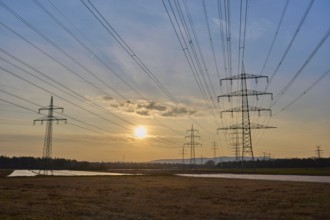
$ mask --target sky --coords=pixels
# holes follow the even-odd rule
[[[270,155],[274,158],[316,157],[316,145],[321,145],[322,157],[330,157],[330,148],[329,53],[330,2],[326,0],[255,0],[245,1],[207,0],[203,1],[143,0],[0,0],[0,155],[41,157],[43,148],[46,125],[32,122],[46,116],[48,111],[37,112],[39,108],[48,106],[52,95],[55,106],[64,108],[63,114],[58,110],[54,112],[55,117],[66,118],[68,123],[54,123],[52,157],[92,161],[130,161],[141,162],[159,159],[182,159],[182,145],[190,141],[187,130],[194,128],[197,142],[203,145],[196,147],[196,157],[213,157],[212,143],[217,142],[216,156],[234,156],[233,144],[236,140],[235,130],[218,130],[242,122],[241,113],[227,113],[222,111],[240,106],[241,99],[217,97],[241,89],[239,80],[223,81],[220,86],[220,79],[234,76],[243,73],[268,76],[269,82],[264,78],[246,81],[248,89],[269,93],[257,97],[249,96],[249,105],[273,110],[270,117],[268,112],[250,112],[250,122],[277,128],[251,130],[254,156]],[[133,130],[142,125],[148,132],[145,138],[136,137]],[[190,157],[189,149],[185,148],[185,159]]]

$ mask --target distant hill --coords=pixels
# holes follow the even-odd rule
[[[235,157],[219,157],[213,158],[213,157],[211,158],[202,158],[203,162],[203,164],[210,160],[212,160],[216,163],[222,162],[226,162],[235,161]],[[154,160],[149,162],[152,163],[168,163],[173,164],[180,163],[180,164],[182,163],[182,159],[160,159],[158,160]],[[190,158],[188,158],[184,160],[185,165],[190,163]],[[196,158],[196,164],[201,164],[201,158]],[[260,158],[256,158],[254,159],[258,159]]]

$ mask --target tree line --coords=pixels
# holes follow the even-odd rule
[[[147,163],[123,162],[93,162],[81,161],[59,158],[50,159],[48,158],[24,157],[14,157],[0,156],[0,169],[38,169],[67,170],[96,170],[119,169],[175,169],[180,168],[181,164]]]
[[[97,170],[120,169],[174,169],[205,168],[210,169],[223,168],[227,169],[234,168],[321,168],[330,167],[330,158],[304,158],[282,159],[277,159],[257,160],[253,163],[252,161],[243,161],[220,162],[216,164],[214,161],[210,160],[201,165],[191,166],[189,164],[157,163],[145,163],[123,162],[93,162],[81,161],[59,158],[52,159],[31,157],[14,157],[0,156],[0,169],[39,169],[68,170]]]
[[[217,166],[219,168],[323,168],[330,167],[330,158],[293,158],[289,159],[273,159],[259,160],[259,159],[253,162],[251,161],[240,161],[222,162],[218,163]]]

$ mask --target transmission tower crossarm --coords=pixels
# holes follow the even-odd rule
[[[274,126],[270,126],[259,124],[254,123],[250,123],[250,128],[253,129],[264,129],[277,128]]]
[[[237,124],[233,125],[225,127],[220,128],[216,129],[219,131],[220,130],[228,130],[243,129],[244,127],[243,128],[242,124]],[[260,124],[250,123],[250,129],[264,129],[271,128],[275,128],[277,127],[262,125]]]
[[[232,113],[232,117],[234,112],[241,112],[246,111],[245,109],[243,110],[242,106],[237,106],[239,107],[235,107],[230,109],[224,110],[220,112],[220,116],[222,117],[222,113]],[[252,106],[248,106],[248,110],[251,111],[258,111],[260,116],[260,112],[263,111],[269,111],[270,115],[272,114],[271,111],[271,109],[258,107]]]
[[[39,113],[43,110],[51,110],[49,109],[56,110],[61,110],[63,114],[63,112],[64,108],[60,107],[52,106],[49,106],[45,107],[39,108]]]
[[[235,75],[225,78],[221,79],[220,82],[220,86],[222,86],[222,81],[230,81],[232,82],[234,80],[251,79],[255,79],[257,83],[257,79],[260,78],[266,78],[268,84],[268,76],[261,75],[257,75],[253,74],[242,73],[242,74]]]
[[[218,103],[221,97],[222,98],[227,97],[230,102],[230,100],[231,97],[235,97],[250,96],[256,96],[258,101],[258,96],[265,95],[270,95],[272,100],[273,98],[273,94],[271,93],[259,91],[253,90],[238,90],[240,91],[236,91],[229,93],[218,96]]]
[[[62,121],[66,124],[67,123],[67,119],[62,118],[50,117],[51,118],[44,117],[46,118],[35,119],[33,123],[35,124],[36,122],[40,121],[42,124],[44,121],[49,122],[56,121],[57,123],[57,124],[61,121]]]

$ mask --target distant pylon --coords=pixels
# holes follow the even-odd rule
[[[240,150],[240,141],[239,132],[237,131],[235,131],[229,134],[234,135],[236,136],[231,139],[235,141],[231,144],[231,145],[234,151],[235,157],[235,161],[240,161],[241,157]]]
[[[321,153],[322,151],[320,147],[322,146],[320,145],[316,145],[316,150],[315,150],[317,154],[317,158],[320,159],[321,157]]]
[[[240,149],[239,142],[238,138],[236,138],[235,147],[234,145],[235,159],[236,161],[240,161],[240,157],[241,159],[240,154]]]
[[[195,135],[195,131],[196,132],[198,133],[199,131],[193,128],[193,124],[192,127],[192,128],[188,130],[186,130],[186,133],[191,135],[184,136],[186,137],[184,138],[190,138],[190,142],[185,143],[184,146],[186,146],[190,147],[190,167],[195,166],[196,166],[195,148],[195,147],[200,146],[202,146],[202,144],[195,142],[195,138],[200,138],[200,136]]]
[[[263,160],[266,160],[267,157],[265,152],[263,152]]]
[[[57,121],[58,124],[61,121],[67,122],[67,119],[63,118],[56,117],[53,115],[53,111],[56,110],[62,110],[63,113],[63,108],[59,107],[55,107],[53,104],[53,96],[51,96],[51,98],[50,103],[48,107],[44,107],[39,109],[39,113],[44,110],[48,110],[48,115],[44,117],[37,119],[34,120],[34,124],[39,121],[40,121],[42,125],[45,120],[47,122],[46,126],[46,130],[44,139],[43,154],[43,158],[47,161],[52,158],[52,145],[53,125],[53,121]],[[49,169],[52,175],[52,170],[47,167],[46,166],[44,171],[43,169],[44,175],[48,175],[48,171]],[[42,173],[40,169],[39,174]]]
[[[182,164],[185,164],[185,153],[184,144],[182,147],[182,151],[181,149],[180,153],[182,156]]]
[[[218,146],[216,142],[214,141],[212,144],[212,148],[211,149],[213,150],[213,154],[214,162],[218,162],[216,160],[217,156],[216,152],[218,148],[216,147]]]
[[[253,147],[252,142],[251,133],[251,129],[257,129],[274,128],[274,127],[257,124],[250,123],[250,111],[259,111],[257,112],[266,111],[272,112],[270,111],[272,110],[258,107],[250,106],[248,96],[256,96],[257,98],[262,95],[272,95],[272,93],[263,92],[252,90],[247,90],[247,79],[255,79],[256,81],[260,78],[269,78],[266,76],[249,74],[245,73],[243,68],[243,72],[240,74],[225,78],[220,80],[220,85],[222,85],[222,81],[230,81],[232,84],[232,81],[236,80],[240,81],[240,90],[236,91],[226,94],[218,96],[218,103],[221,98],[227,97],[229,101],[233,97],[237,97],[241,98],[241,105],[227,110],[221,111],[221,116],[223,112],[224,113],[230,113],[237,112],[241,112],[241,123],[233,125],[226,127],[218,128],[218,130],[241,130],[241,134],[242,142],[241,140],[242,148],[242,161],[244,161],[246,156],[250,156],[252,161],[254,161]]]

